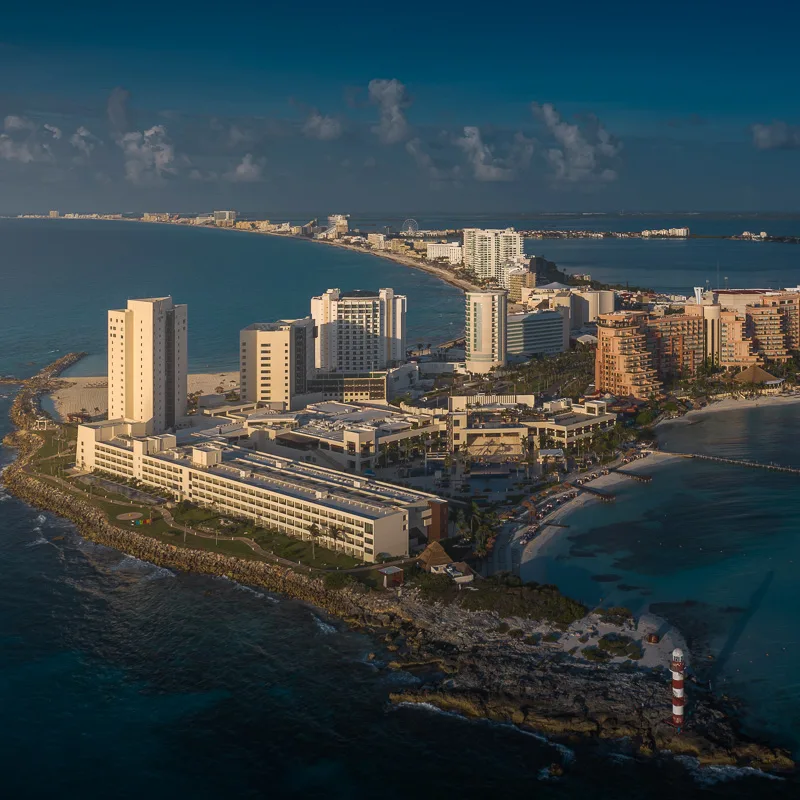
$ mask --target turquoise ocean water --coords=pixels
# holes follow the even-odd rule
[[[217,580],[165,571],[82,541],[69,524],[15,500],[0,489],[0,766],[4,796],[19,798],[79,797],[84,798],[367,798],[523,796],[570,798],[797,797],[798,785],[724,770],[699,771],[666,757],[642,764],[599,745],[570,743],[571,752],[503,726],[469,722],[422,708],[391,709],[387,693],[412,678],[378,672],[365,661],[370,650],[386,658],[378,643],[344,631],[306,606]],[[586,600],[622,601],[639,610],[651,602],[682,627],[699,654],[715,654],[724,667],[713,679],[744,699],[748,725],[796,744],[798,689],[797,480],[691,463],[661,468],[650,485],[626,484],[615,507],[596,506],[576,512],[569,535],[555,541],[535,570]],[[102,367],[106,309],[134,295],[169,292],[190,306],[190,346],[193,369],[235,367],[236,333],[243,322],[307,313],[307,298],[324,288],[389,285],[409,295],[409,328],[424,340],[446,337],[461,321],[460,293],[390,262],[310,244],[233,233],[117,223],[0,221],[0,372],[29,372],[65,350],[86,349]],[[665,430],[664,445],[678,450],[684,445],[791,463],[800,461],[792,446],[800,407],[712,416],[699,425]],[[0,387],[0,436],[7,431],[11,390]],[[550,782],[542,773],[554,760],[567,766],[564,778]],[[14,456],[0,447],[0,469]]]
[[[654,479],[648,484],[629,481],[615,486],[616,504],[589,503],[564,519],[570,527],[544,545],[535,558],[522,566],[525,579],[556,583],[564,592],[587,602],[629,606],[636,613],[650,609],[672,621],[685,635],[693,655],[692,666],[719,691],[744,701],[743,714],[750,731],[769,734],[800,754],[800,476],[685,459],[647,466]],[[663,426],[658,437],[664,450],[695,452],[800,467],[800,453],[795,445],[800,425],[800,404],[713,412],[691,424],[680,421]]]

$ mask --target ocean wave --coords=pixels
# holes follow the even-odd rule
[[[330,624],[325,622],[314,614],[311,614],[312,617],[316,626],[320,632],[326,635],[337,633],[337,628]]]
[[[568,764],[574,761],[576,757],[575,752],[570,748],[557,742],[553,742],[545,736],[536,732],[522,729],[514,725],[506,725],[524,735],[532,737],[541,743],[546,745],[558,751],[561,755],[564,764]]]
[[[168,569],[137,558],[129,555],[125,555],[122,560],[110,568],[112,572],[133,572],[144,573],[141,580],[151,580],[169,577],[175,577],[175,573]]]
[[[386,673],[385,678],[386,682],[395,685],[401,685],[412,686],[421,684],[422,680],[414,675],[403,670],[393,670]],[[379,668],[379,666],[373,662],[364,661],[365,664]]]
[[[265,599],[272,603],[278,604],[277,599],[253,588],[247,585],[238,582],[224,575],[217,576],[214,576],[213,580],[222,581],[232,585],[235,590],[250,594],[260,599]]]
[[[699,785],[706,787],[747,777],[756,777],[783,782],[784,778],[750,767],[718,766],[714,765],[708,766],[701,766],[696,758],[688,756],[676,756],[675,759],[683,765]]]
[[[421,710],[456,719],[466,722],[473,721],[462,715],[454,712],[443,710],[432,704],[423,702],[402,702],[392,705],[392,709],[407,708]]]
[[[39,527],[34,527],[33,532],[39,533],[36,539],[30,542],[26,543],[25,547],[33,547],[52,543],[48,539],[44,537]]]
[[[234,582],[236,590],[244,592],[253,595],[258,598],[263,598],[265,597],[264,593],[256,590],[251,587],[241,584]]]
[[[43,514],[39,514],[35,519],[37,526],[44,524],[47,520],[46,516]]]
[[[538,776],[538,780],[545,781],[555,781],[559,780],[559,776],[553,775],[550,771],[550,767],[545,767],[539,770]]]
[[[418,708],[446,716],[459,719],[465,722],[477,722],[514,731],[533,738],[540,743],[556,750],[561,754],[563,764],[567,765],[575,761],[576,755],[572,749],[559,743],[552,741],[545,736],[536,732],[522,729],[510,723],[497,722],[486,719],[472,719],[458,713],[443,710],[432,704],[423,702],[418,703],[410,702],[400,702],[393,707]]]

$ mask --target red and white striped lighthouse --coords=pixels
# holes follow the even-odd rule
[[[685,668],[684,655],[682,649],[676,648],[672,653],[671,669],[672,677],[672,723],[680,729],[683,727],[684,717],[685,696],[684,691],[684,674]]]

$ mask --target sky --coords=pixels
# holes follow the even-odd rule
[[[275,215],[321,209],[339,212],[655,211],[659,210],[800,211],[800,112],[795,34],[800,14],[797,4],[767,0],[756,7],[735,2],[612,3],[506,3],[499,7],[471,2],[430,4],[217,2],[177,2],[160,6],[84,2],[72,5],[45,1],[3,10],[0,46],[0,214],[59,211],[203,211],[223,207]]]

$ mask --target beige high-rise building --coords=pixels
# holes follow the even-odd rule
[[[620,397],[629,396],[646,399],[658,394],[661,388],[647,344],[646,326],[647,312],[616,312],[598,316],[598,342],[595,360],[595,386],[598,391],[611,393]]]
[[[463,229],[463,262],[465,267],[473,272],[479,279],[497,279],[500,266],[523,255],[523,237],[512,228],[502,229],[488,229],[467,228]]]
[[[404,295],[396,295],[392,289],[386,288],[376,291],[356,290],[344,293],[338,289],[329,289],[323,295],[311,298],[311,315],[317,328],[315,351],[315,367],[324,372],[344,372],[359,373],[387,369],[405,361],[406,349],[406,314],[407,300]]]
[[[517,303],[522,303],[522,288],[536,288],[536,273],[524,268],[518,267],[509,272],[508,278],[509,286],[509,291],[508,298],[510,302]]]
[[[506,365],[507,325],[507,297],[505,291],[466,292],[465,338],[466,371],[473,373],[487,373],[494,368]]]
[[[273,404],[282,404],[282,410],[296,410],[307,404],[308,380],[314,373],[314,320],[310,317],[299,319],[253,324],[240,331],[240,376],[241,400],[249,402],[263,401]]]
[[[759,357],[753,353],[752,340],[745,335],[746,316],[733,310],[724,311],[718,303],[708,303],[699,305],[690,303],[685,306],[685,315],[701,316],[703,320],[703,334],[705,358],[708,363],[725,368],[738,368],[743,369],[760,361]]]
[[[187,305],[173,305],[172,297],[165,297],[128,300],[127,308],[108,311],[108,396],[109,418],[144,423],[148,433],[161,433],[175,426],[186,411],[187,381]]]

